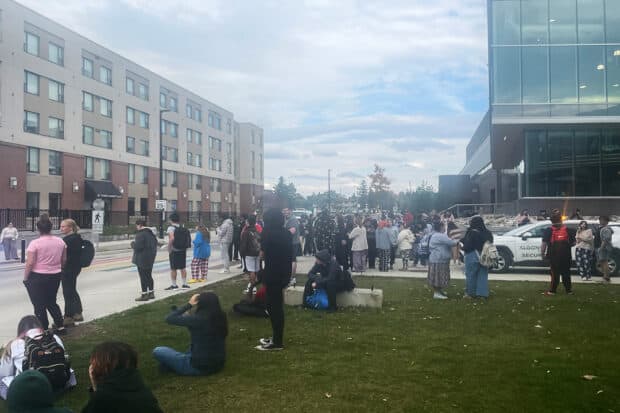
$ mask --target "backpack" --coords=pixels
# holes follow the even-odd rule
[[[492,242],[486,241],[483,246],[482,250],[479,256],[479,261],[480,265],[489,268],[495,268],[497,265],[499,259],[499,255],[498,251],[496,247]]]
[[[59,390],[64,388],[70,379],[70,367],[63,348],[55,339],[53,333],[47,331],[42,334],[33,338],[29,337],[25,337],[25,349],[22,370],[25,371],[30,369],[37,370],[46,376],[54,390]]]
[[[185,250],[191,247],[191,237],[190,233],[188,229],[182,226],[177,226],[174,231],[174,237],[173,241],[172,246],[175,250]]]
[[[329,307],[329,303],[327,293],[324,289],[316,289],[313,294],[306,296],[306,306],[313,309],[325,310]]]
[[[93,244],[89,240],[83,239],[81,241],[81,245],[80,264],[82,268],[89,267],[94,259],[95,251]]]
[[[260,252],[261,247],[259,239],[259,234],[256,232],[252,231],[248,231],[248,238],[249,236],[248,245],[248,255],[251,256],[258,256]]]

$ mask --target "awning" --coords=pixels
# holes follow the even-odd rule
[[[122,195],[117,188],[113,183],[109,181],[105,181],[85,180],[85,194],[86,200],[93,200],[99,198],[122,198]]]

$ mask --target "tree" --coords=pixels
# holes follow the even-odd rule
[[[356,189],[356,194],[357,200],[360,205],[361,208],[366,208],[369,200],[368,199],[368,186],[366,182],[366,180],[362,180],[360,184]]]
[[[283,177],[279,177],[277,185],[274,186],[274,191],[278,199],[282,202],[284,207],[294,208],[297,195],[296,186],[292,183],[286,183]]]
[[[385,169],[380,167],[378,164],[374,164],[374,170],[369,176],[370,179],[369,204],[372,208],[378,208],[382,210],[391,209],[395,203],[394,195],[390,190],[391,181],[385,176]]]

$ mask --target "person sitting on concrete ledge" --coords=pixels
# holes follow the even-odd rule
[[[333,311],[337,309],[336,297],[338,293],[345,291],[350,291],[354,289],[355,285],[352,280],[349,272],[342,269],[335,258],[331,255],[327,249],[319,251],[316,255],[316,262],[308,274],[308,279],[304,289],[303,302],[306,306],[306,297],[312,294],[315,289],[324,289],[327,293],[329,304],[328,310]]]

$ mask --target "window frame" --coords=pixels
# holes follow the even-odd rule
[[[40,36],[34,33],[33,33],[26,30],[23,32],[25,33],[24,44],[24,51],[29,54],[35,56],[40,56]],[[29,36],[36,39],[36,53],[31,53],[29,50],[29,41],[28,43]]]
[[[39,134],[40,132],[40,114],[41,113],[24,110],[24,131],[28,133]],[[28,115],[31,114],[36,115],[36,124],[35,131],[28,130]]]
[[[48,116],[48,136],[59,139],[64,139],[64,119],[59,118],[51,116]],[[57,135],[52,135],[50,131],[54,128],[50,128],[50,121],[53,121],[51,120],[56,120],[58,127],[54,129],[56,129],[59,131]]]
[[[35,147],[28,147],[27,154],[27,173],[40,173],[40,149]],[[33,154],[36,154],[36,170],[33,166]]]
[[[129,153],[135,154],[136,152],[136,138],[131,136],[126,136],[126,152]],[[133,143],[130,147],[130,141],[134,142]]]
[[[62,152],[52,150],[48,150],[48,174],[51,176],[62,176]],[[52,159],[57,157],[57,164],[54,168],[52,165]]]
[[[60,82],[48,78],[48,99],[59,103],[64,103],[64,84]],[[58,95],[58,99],[54,99],[51,95],[52,91],[51,88],[53,84],[57,85]]]
[[[99,70],[99,81],[107,85],[112,86],[112,69],[104,65],[100,65]],[[103,79],[102,73],[106,73],[106,75],[107,79]]]
[[[99,114],[105,117],[112,118],[113,110],[112,106],[113,102],[113,101],[103,97],[99,97]],[[103,111],[104,108],[104,104],[105,102],[105,107],[108,109],[105,114]]]
[[[48,45],[48,61],[57,65],[60,66],[64,67],[64,47],[49,40]],[[57,53],[59,61],[55,61],[50,58],[51,54],[50,51],[53,47],[57,49],[59,52]]]
[[[84,56],[82,56],[82,75],[89,78],[94,79],[94,64],[93,60],[88,58]],[[90,63],[90,72],[88,72],[85,66],[86,62]]]
[[[41,76],[35,73],[25,70],[24,73],[24,92],[31,95],[39,96],[40,94],[40,80]],[[29,81],[29,76],[34,77],[36,80],[36,93],[33,93],[28,90],[30,82]]]

